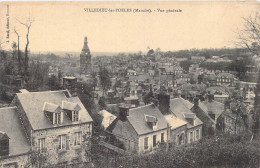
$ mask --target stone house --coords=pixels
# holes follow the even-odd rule
[[[173,69],[173,73],[176,75],[183,74],[183,69],[178,65],[176,66],[174,66]]]
[[[240,103],[240,105],[238,105],[230,102],[232,101],[228,100],[225,103],[225,108],[223,113],[219,116],[218,121],[217,129],[225,133],[232,134],[239,134],[251,128],[252,124],[252,116],[251,109],[250,105],[248,106],[243,103]],[[236,115],[238,114],[235,112],[239,112],[240,115]],[[235,108],[234,106],[235,104]]]
[[[234,80],[235,76],[233,74],[227,73],[220,73],[216,75],[216,85],[219,86],[223,85],[234,86]]]
[[[169,142],[174,144],[177,145],[177,146],[182,145],[187,143],[187,136],[186,138],[187,130],[187,122],[182,120],[178,118],[173,114],[168,114],[163,116],[165,117],[165,118],[169,124],[170,128]]]
[[[68,90],[63,90],[59,91],[31,92],[17,93],[10,106],[17,106],[17,114],[20,119],[24,131],[33,151],[38,151],[46,156],[48,164],[69,164],[77,162],[89,162],[90,156],[88,156],[88,152],[90,149],[90,139],[92,135],[92,119],[80,100],[77,96],[72,97]]]
[[[200,102],[198,98],[195,98],[194,101],[194,105],[191,109],[192,112],[195,113],[198,118],[203,122],[202,127],[202,136],[214,135],[216,126],[216,122],[215,121],[208,113],[208,109],[206,105],[201,102]]]
[[[184,143],[187,144],[200,140],[202,137],[202,125],[203,123],[190,109],[192,105],[191,103],[186,100],[185,100],[182,98],[175,98],[170,100],[170,112],[172,113],[178,118],[187,123],[187,128],[186,132],[184,131],[183,131],[185,134],[184,139]],[[176,139],[178,139],[179,142],[182,138],[180,134],[177,134]]]
[[[167,129],[168,125],[166,120],[159,110],[156,105],[150,104],[134,108],[120,108],[119,116],[106,130],[116,137],[114,138],[122,143],[123,143],[124,149],[129,152],[138,154],[149,153],[153,151],[158,148],[158,144],[167,141]]]
[[[28,139],[27,138],[25,133],[19,120],[17,113],[17,108],[15,107],[6,107],[4,108],[0,108],[0,162],[0,167],[3,168],[9,167],[22,168],[26,166],[30,161],[29,159],[29,155],[31,147]]]

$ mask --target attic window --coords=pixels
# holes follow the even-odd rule
[[[67,102],[69,101],[63,101],[62,104],[62,109],[66,112],[67,116],[72,120],[70,121],[79,121],[80,117],[80,113],[78,112],[82,109],[81,108],[77,103]]]
[[[153,130],[157,128],[158,119],[157,118],[153,116],[145,115],[145,119],[149,127],[151,127]]]
[[[0,132],[0,156],[8,156],[9,154],[9,138],[6,133],[2,132]]]
[[[194,123],[196,115],[193,113],[184,113],[183,115],[186,120],[192,125],[195,125],[195,121]]]
[[[63,123],[63,112],[60,106],[55,104],[45,102],[43,109],[43,111],[44,111],[46,115],[52,123],[53,124],[59,124]]]
[[[216,116],[216,111],[218,111],[214,108],[209,108],[208,110],[208,114],[214,121]]]

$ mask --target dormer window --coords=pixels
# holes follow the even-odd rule
[[[209,108],[208,110],[208,114],[214,121],[215,119],[216,111],[218,111],[214,108]]]
[[[43,109],[43,111],[44,111],[46,115],[52,123],[53,124],[62,124],[63,122],[63,111],[59,105],[54,104],[45,102]]]
[[[196,115],[193,113],[184,113],[183,115],[184,117],[192,126],[195,125],[195,119]]]
[[[61,113],[53,113],[53,124],[60,124],[61,122]]]
[[[72,111],[72,121],[78,121],[79,119],[79,111]]]
[[[81,107],[76,103],[69,102],[67,101],[63,101],[62,104],[62,108],[70,119],[74,122],[75,121],[79,121],[80,119],[80,113]]]
[[[157,118],[153,116],[145,115],[145,119],[148,125],[148,126],[154,130],[157,128],[158,119]]]

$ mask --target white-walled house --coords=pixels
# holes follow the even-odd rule
[[[139,154],[147,153],[151,152],[158,147],[158,144],[167,141],[167,129],[168,125],[166,120],[159,110],[158,107],[153,104],[142,106],[135,108],[130,109],[121,107],[119,117],[106,129],[114,135],[117,140],[122,142],[126,151]]]

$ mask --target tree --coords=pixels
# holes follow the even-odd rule
[[[106,101],[105,103],[104,97],[100,97],[98,104],[99,106],[99,110],[102,110],[107,108]]]
[[[59,83],[59,79],[54,75],[52,75],[49,79],[49,83],[48,84],[51,90],[56,90],[60,89]]]
[[[96,72],[92,72],[91,77],[92,75],[92,79],[93,93],[93,98],[96,90],[97,84],[98,83],[97,76]]]
[[[106,68],[102,67],[100,67],[99,74],[100,81],[103,91],[103,95],[104,97],[104,93],[109,89],[111,85],[111,81],[109,72]]]
[[[95,113],[96,111],[96,105],[93,99],[92,98],[92,93],[93,89],[92,85],[82,82],[77,82],[76,85],[77,90],[77,94],[80,99],[85,107],[88,111],[90,113]]]
[[[255,95],[254,103],[253,116],[253,122],[252,131],[255,136],[259,136],[258,135],[260,131],[260,79],[258,79],[257,88],[256,86]]]
[[[237,40],[236,44],[240,46],[245,48],[253,54],[259,57],[260,55],[260,15],[257,11],[254,15],[250,15],[250,16],[246,18],[242,18],[244,22],[244,24],[243,28],[237,31]],[[257,82],[257,86],[255,92],[255,97],[253,113],[253,122],[252,131],[255,136],[257,136],[260,130],[259,131],[260,125],[259,127],[260,120],[259,122],[260,110],[260,76],[258,76]],[[259,75],[259,70],[258,73]]]
[[[189,71],[189,68],[192,64],[193,63],[189,60],[185,61],[180,62],[180,66],[187,72]]]
[[[27,30],[26,37],[26,42],[24,56],[24,76],[27,81],[29,79],[27,79],[29,74],[28,67],[29,61],[28,52],[29,42],[30,44],[29,37],[30,29],[33,22],[33,21],[29,16],[25,22],[22,22],[17,19],[16,19],[21,25],[25,26]],[[19,35],[18,38],[19,40]],[[18,52],[19,54],[19,51]]]
[[[201,74],[198,76],[198,84],[201,84],[203,81],[203,76],[205,75]]]
[[[17,36],[17,53],[18,67],[18,71],[21,75],[22,71],[20,70],[22,69],[21,60],[21,55],[19,45],[20,47],[20,36],[17,31],[15,27],[14,26],[14,31]]]
[[[252,17],[252,15],[246,18],[242,18],[244,22],[244,24],[243,28],[237,31],[237,39],[238,39],[236,43],[238,46],[246,48],[252,53],[255,55],[260,56],[260,15],[257,11]]]
[[[147,55],[148,57],[154,54],[155,53],[153,49],[149,49],[149,52],[148,50]]]

